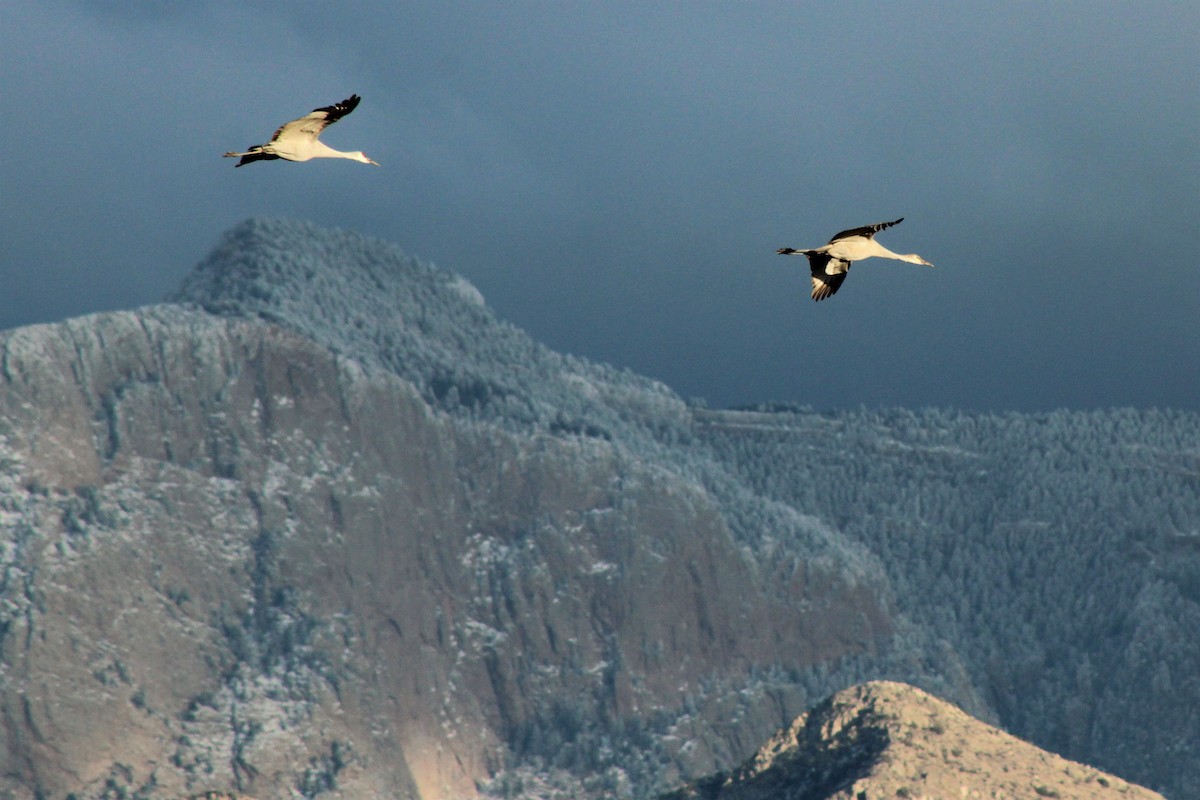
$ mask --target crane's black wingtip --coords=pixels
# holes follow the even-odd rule
[[[329,123],[336,121],[342,117],[347,115],[353,111],[361,101],[361,97],[357,94],[353,94],[344,100],[329,106],[314,109],[314,113],[321,112],[325,113]]]

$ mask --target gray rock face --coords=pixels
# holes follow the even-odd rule
[[[159,796],[234,789],[260,797],[469,797],[506,768],[534,764],[564,784],[600,793],[633,780],[647,789],[708,771],[744,751],[806,704],[805,670],[888,649],[895,626],[882,573],[865,554],[836,546],[819,524],[750,498],[741,505],[778,521],[776,538],[810,543],[811,557],[768,558],[780,545],[739,535],[717,495],[737,486],[707,487],[719,470],[654,432],[650,409],[681,404],[658,385],[562,358],[552,391],[576,398],[544,416],[545,391],[505,404],[532,410],[493,422],[483,397],[513,397],[533,378],[510,375],[473,405],[437,389],[436,376],[455,373],[438,334],[404,329],[402,346],[360,358],[261,318],[226,319],[176,305],[14,330],[0,339],[0,520],[4,525],[2,630],[3,790],[15,797]],[[465,314],[489,319],[463,285],[432,272],[429,285],[455,295]],[[387,320],[349,328],[375,337]],[[254,280],[234,284],[254,296]]]
[[[254,220],[235,227],[167,304],[0,334],[0,796],[20,798],[174,797],[217,791],[267,797],[647,797],[738,763],[819,698],[864,679],[906,680],[1054,750],[1189,797],[1199,778],[1196,664],[1200,419],[1191,414],[1128,411],[1006,416],[927,411],[817,413],[801,409],[710,412],[690,407],[660,383],[548,350],[493,316],[477,291],[461,278],[411,260],[388,243],[299,223]]]

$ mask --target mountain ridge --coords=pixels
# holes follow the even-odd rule
[[[1197,416],[1132,412],[995,417],[947,411],[723,412],[693,408],[659,382],[548,350],[495,316],[465,279],[418,263],[387,242],[288,220],[250,220],[232,229],[166,304],[0,334],[0,605],[3,790],[18,796],[158,796],[231,789],[264,797],[648,796],[737,763],[816,700],[865,679],[902,679],[1077,758],[1093,755],[1127,776],[1184,791],[1195,774],[1185,632],[1198,612],[1187,533],[1197,522]],[[1182,745],[1135,714],[1138,703],[1172,724]],[[1073,587],[1066,602],[1053,596],[1054,580]],[[1087,569],[1120,592],[1089,585]]]
[[[766,574],[732,537],[713,498],[692,482],[594,436],[515,435],[485,423],[463,424],[428,406],[411,384],[383,372],[368,374],[359,364],[279,326],[163,306],[11,331],[3,336],[3,522],[12,535],[4,566],[5,791],[98,797],[111,790],[141,797],[229,787],[259,797],[382,794],[427,798],[469,796],[516,758],[563,758],[563,776],[630,773],[640,780],[714,766],[807,697],[802,687],[762,679],[749,691],[744,676],[753,664],[819,663],[883,646],[892,624],[879,587],[827,557],[788,574]],[[639,754],[628,742],[681,721],[703,747],[678,752],[659,744]],[[593,753],[610,731],[619,732],[619,749],[599,758]],[[662,592],[659,603],[633,602]]]

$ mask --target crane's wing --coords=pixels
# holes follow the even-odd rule
[[[812,300],[817,301],[823,300],[835,294],[845,279],[852,262],[834,258],[826,254],[813,252],[806,254],[810,264],[812,284]]]
[[[894,221],[878,223],[844,231],[838,233],[831,238],[829,243],[856,236],[860,236],[870,239],[877,233],[893,226],[903,221],[903,217]]]
[[[296,136],[318,137],[325,127],[332,124],[353,111],[362,99],[358,95],[354,94],[348,98],[331,106],[316,109],[307,115],[284,124],[277,129],[270,141],[273,143],[281,139]]]

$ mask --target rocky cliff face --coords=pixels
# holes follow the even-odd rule
[[[173,797],[230,790],[257,797],[557,798],[646,797],[737,763],[817,699],[866,678],[902,679],[1082,758],[1091,753],[1186,792],[1197,776],[1194,662],[1196,529],[1199,423],[1193,415],[1062,414],[1052,419],[921,413],[702,413],[654,381],[550,351],[493,316],[471,285],[369,238],[292,222],[250,221],[233,229],[166,305],[10,331],[0,339],[0,796],[19,798]],[[1139,706],[1171,725],[1138,719]]]
[[[882,571],[862,551],[839,545],[826,528],[753,497],[655,426],[659,408],[684,409],[663,387],[539,351],[518,363],[554,373],[551,395],[528,375],[489,373],[456,362],[453,343],[501,330],[491,345],[537,348],[490,318],[464,284],[353,240],[374,258],[331,268],[375,275],[372,296],[403,286],[423,297],[388,309],[422,308],[427,319],[372,317],[365,298],[346,330],[384,345],[366,352],[304,333],[263,313],[228,319],[194,308],[163,306],[20,329],[0,338],[0,521],[5,529],[0,627],[3,785],[10,797],[166,796],[232,788],[263,798],[304,796],[445,798],[518,792],[535,775],[582,792],[647,791],[727,764],[800,709],[839,665],[891,652],[897,627]],[[254,276],[233,277],[229,257],[197,274],[252,297],[307,290],[329,276],[318,258],[306,285],[285,271],[261,292]],[[310,232],[255,223],[233,236],[265,236],[272,246]],[[476,329],[447,335],[439,301],[476,320]],[[267,248],[227,250],[256,269],[282,261]],[[748,513],[776,524],[749,537]]]
[[[1163,796],[1087,766],[1053,755],[969,716],[957,708],[911,686],[889,682],[870,682],[841,691],[772,736],[749,760],[736,769],[710,777],[665,796],[661,800],[865,800],[877,798],[1055,798],[1063,800],[1152,800]]]

